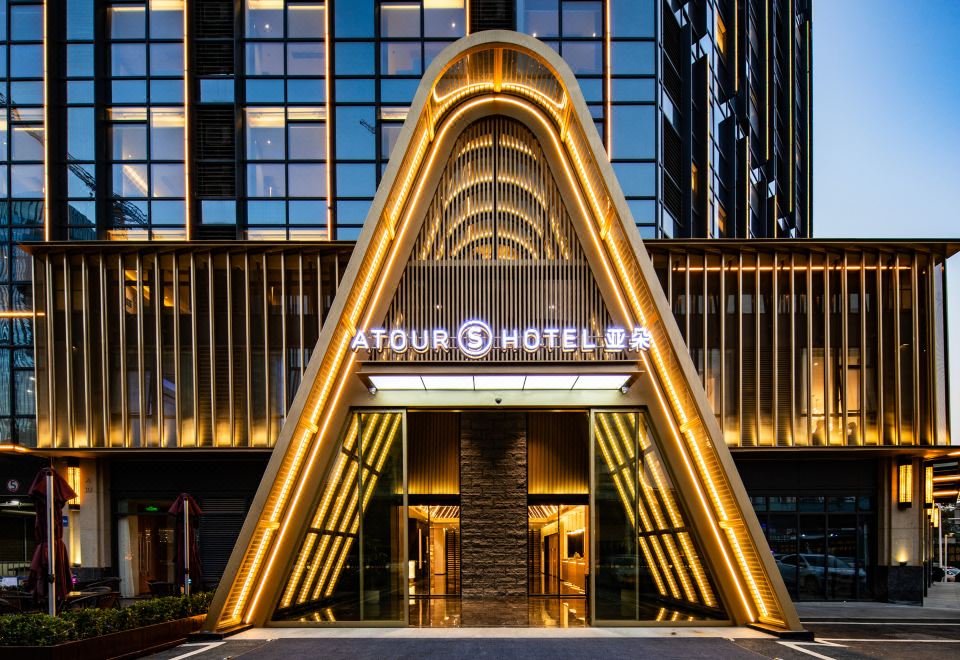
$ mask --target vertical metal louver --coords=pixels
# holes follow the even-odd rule
[[[535,136],[520,123],[505,117],[489,117],[467,127],[456,142],[425,216],[411,255],[385,319],[385,326],[425,331],[429,328],[455,328],[468,319],[483,317],[497,330],[531,324],[543,327],[573,326],[591,329],[599,337],[611,320],[560,191]],[[516,349],[497,351],[492,361],[531,361],[584,359],[578,354],[541,349],[532,353]],[[468,359],[458,352],[440,356],[416,352],[372,354],[373,359],[423,361]],[[622,353],[613,352],[596,355],[591,359],[621,359]]]

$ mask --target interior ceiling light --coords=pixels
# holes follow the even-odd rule
[[[631,376],[627,374],[540,374],[533,375],[514,374],[485,375],[368,375],[369,380],[372,385],[371,391],[460,391],[551,390],[555,391],[584,390],[623,390]]]

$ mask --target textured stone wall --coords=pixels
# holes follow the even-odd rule
[[[527,458],[525,413],[464,412],[461,418],[461,588],[463,597],[510,597],[527,595],[526,573],[527,551]]]

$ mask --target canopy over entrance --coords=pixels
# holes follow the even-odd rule
[[[317,534],[338,506],[362,516],[372,491],[358,490],[351,477],[331,479],[366,442],[376,461],[366,468],[376,472],[401,431],[399,417],[387,414],[366,437],[352,410],[360,407],[491,406],[490,391],[515,391],[506,405],[521,407],[645,407],[655,433],[640,434],[617,416],[597,416],[608,473],[636,472],[628,458],[656,449],[658,474],[672,482],[670,504],[657,500],[679,537],[647,544],[664,591],[679,599],[722,604],[731,622],[798,631],[800,626],[655,275],[572,73],[560,57],[539,41],[515,33],[495,31],[475,34],[446,48],[423,79],[340,288],[208,616],[207,630],[267,624],[276,608],[326,592],[346,552],[343,539],[332,556]],[[625,508],[643,486],[623,479]],[[321,572],[322,587],[304,580]],[[637,530],[656,521],[634,518]]]

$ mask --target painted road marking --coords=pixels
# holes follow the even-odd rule
[[[189,643],[181,645],[181,648],[196,646],[200,647],[183,654],[171,658],[168,660],[181,660],[214,648],[225,643],[224,641],[215,641],[217,642],[197,643]]]

